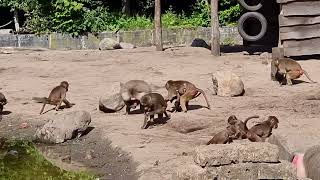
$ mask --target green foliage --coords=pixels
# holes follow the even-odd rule
[[[27,180],[37,179],[50,180],[79,180],[77,179],[86,180],[92,180],[96,177],[84,172],[77,173],[73,172],[68,172],[57,167],[53,165],[43,157],[33,145],[30,141],[16,140],[8,140],[0,139],[0,180],[18,180],[22,179]]]
[[[12,10],[16,8],[24,11],[27,19],[23,26],[22,30],[25,32],[38,33],[59,32],[72,34],[77,36],[89,32],[115,31],[119,29],[124,30],[152,29],[153,27],[152,11],[154,7],[154,0],[145,0],[137,1],[135,8],[139,8],[139,15],[137,14],[130,17],[120,13],[116,9],[112,9],[112,5],[117,1],[85,0],[0,0],[0,6],[11,7]],[[193,27],[206,27],[210,26],[210,5],[207,0],[197,0],[193,7],[179,13],[171,7],[165,11],[165,12],[162,16],[163,27],[167,28],[176,27],[180,28]],[[219,17],[220,25],[224,26],[229,25],[234,25],[242,12],[241,8],[236,1],[224,0],[219,0]]]

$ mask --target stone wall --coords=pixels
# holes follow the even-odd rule
[[[35,47],[55,49],[98,49],[98,45],[101,40],[106,37],[115,39],[121,42],[126,42],[134,44],[135,46],[142,47],[152,46],[154,41],[154,30],[140,30],[138,31],[120,31],[117,33],[109,32],[105,32],[97,34],[96,36],[92,34],[88,34],[87,36],[73,37],[71,35],[65,34],[54,33],[46,35],[41,35],[39,36],[31,34],[23,35],[14,35],[10,34],[4,35],[0,35],[0,47]],[[190,45],[190,44],[194,38],[201,38],[205,40],[209,44],[210,40],[211,28],[199,28],[179,29],[163,29],[163,41],[164,45],[177,46],[186,45]],[[239,34],[236,27],[220,27],[220,34],[221,44],[233,44],[242,45],[242,39]]]

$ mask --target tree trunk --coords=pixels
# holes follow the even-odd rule
[[[219,29],[218,12],[218,0],[211,0],[211,51],[212,55],[216,56],[220,56],[220,34]]]
[[[131,16],[131,0],[122,0],[122,13],[123,13],[129,16],[130,14]]]
[[[16,8],[14,11],[14,17],[15,31],[18,32],[19,32],[20,27],[19,29],[20,26],[19,25],[18,10]]]
[[[154,15],[155,25],[155,39],[156,49],[157,51],[161,51],[163,50],[162,39],[162,34],[161,17],[161,0],[155,0],[155,11]]]

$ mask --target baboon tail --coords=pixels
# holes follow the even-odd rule
[[[247,124],[247,122],[251,119],[255,118],[259,118],[259,116],[257,115],[253,115],[255,116],[251,116],[245,119],[244,124],[246,129],[248,129]]]
[[[311,79],[308,73],[304,70],[303,70],[305,75],[312,83],[317,83]]]
[[[204,94],[203,95],[205,99],[207,104],[207,108],[210,109],[211,109],[209,102],[205,93],[202,89],[197,88],[197,90],[201,93],[199,93],[194,97],[198,97],[200,94]]]
[[[48,103],[48,98],[46,97],[33,97],[32,100],[36,101],[38,103],[44,103],[44,102]]]

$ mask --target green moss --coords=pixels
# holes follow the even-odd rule
[[[96,179],[95,176],[85,172],[69,172],[61,169],[55,166],[50,162],[45,159],[34,146],[32,142],[21,140],[10,140],[0,139],[0,180],[49,180],[87,180]]]

